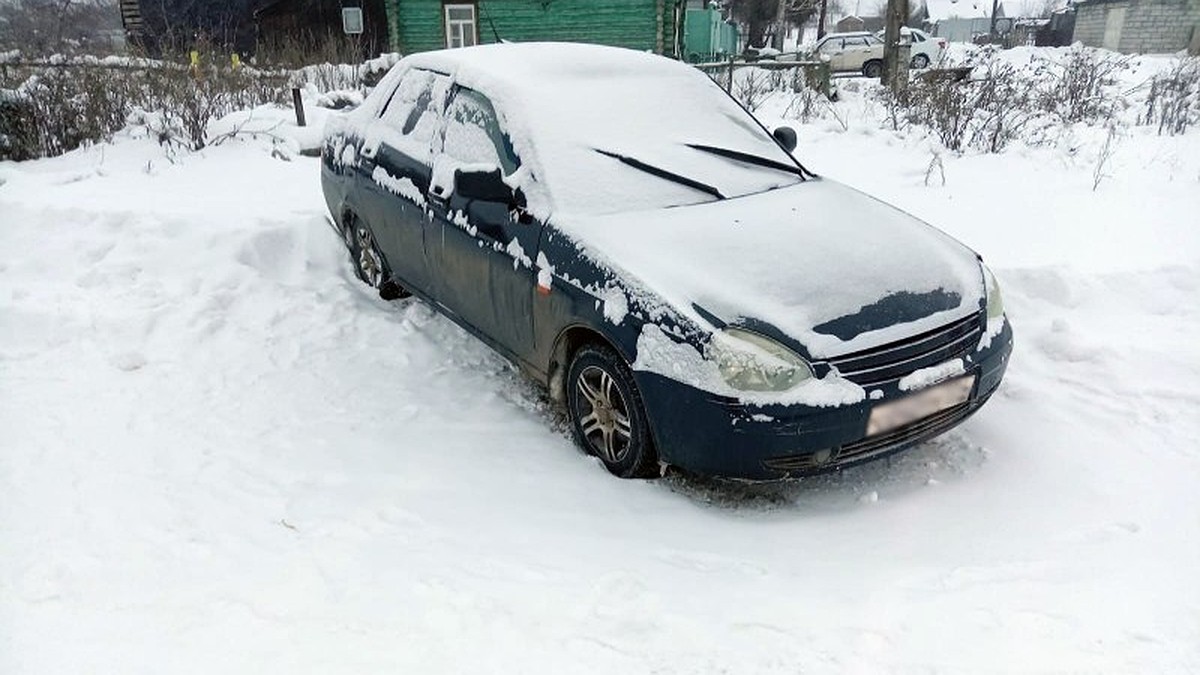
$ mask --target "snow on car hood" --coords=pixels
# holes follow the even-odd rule
[[[635,278],[687,316],[703,321],[693,304],[733,325],[748,319],[769,323],[804,346],[811,357],[819,359],[878,346],[952,321],[980,308],[984,291],[980,267],[973,252],[949,236],[903,212],[855,190],[826,179],[813,179],[798,185],[734,199],[682,207],[571,219],[556,226],[577,238],[587,253]]]

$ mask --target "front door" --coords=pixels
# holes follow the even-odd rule
[[[536,292],[536,273],[533,268],[542,227],[514,204],[466,198],[454,192],[455,176],[458,171],[498,170],[503,177],[511,177],[520,166],[520,160],[500,124],[492,104],[485,96],[471,89],[457,87],[446,110],[442,152],[435,159],[429,199],[439,233],[429,245],[430,257],[435,267],[436,297],[451,311],[518,358],[527,357],[533,346],[532,306]]]

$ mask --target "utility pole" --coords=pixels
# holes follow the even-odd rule
[[[825,28],[827,17],[827,6],[828,0],[821,0],[820,5],[817,34],[817,40],[821,39],[825,34]]]
[[[885,40],[884,61],[881,82],[897,92],[907,83],[908,55],[909,49],[901,46],[901,29],[907,22],[909,14],[908,7],[908,0],[888,0],[885,21]]]
[[[989,43],[995,43],[996,39],[996,27],[997,13],[999,5],[999,0],[993,0],[989,31]]]

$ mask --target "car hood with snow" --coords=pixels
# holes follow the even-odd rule
[[[765,322],[800,343],[809,356],[818,359],[870,348],[945,324],[982,308],[984,301],[984,282],[976,254],[944,233],[897,209],[857,191],[828,179],[812,179],[792,186],[734,199],[657,210],[572,219],[557,226],[575,236],[590,255],[638,280],[686,315],[710,314],[728,323]]]

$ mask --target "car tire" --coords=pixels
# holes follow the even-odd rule
[[[348,219],[345,226],[344,238],[350,252],[355,272],[360,280],[376,289],[382,299],[390,301],[407,297],[411,294],[392,279],[390,269],[377,244],[370,228],[357,219]]]
[[[868,78],[879,78],[882,73],[882,62],[878,60],[874,60],[865,62],[862,69],[863,75]]]
[[[917,54],[911,58],[911,67],[914,69],[922,69],[928,67],[930,63],[929,57],[924,54]]]
[[[658,464],[642,399],[631,370],[624,360],[610,347],[586,344],[575,353],[567,373],[567,403],[575,441],[582,450],[597,457],[609,472],[620,478],[648,478],[657,476]]]

